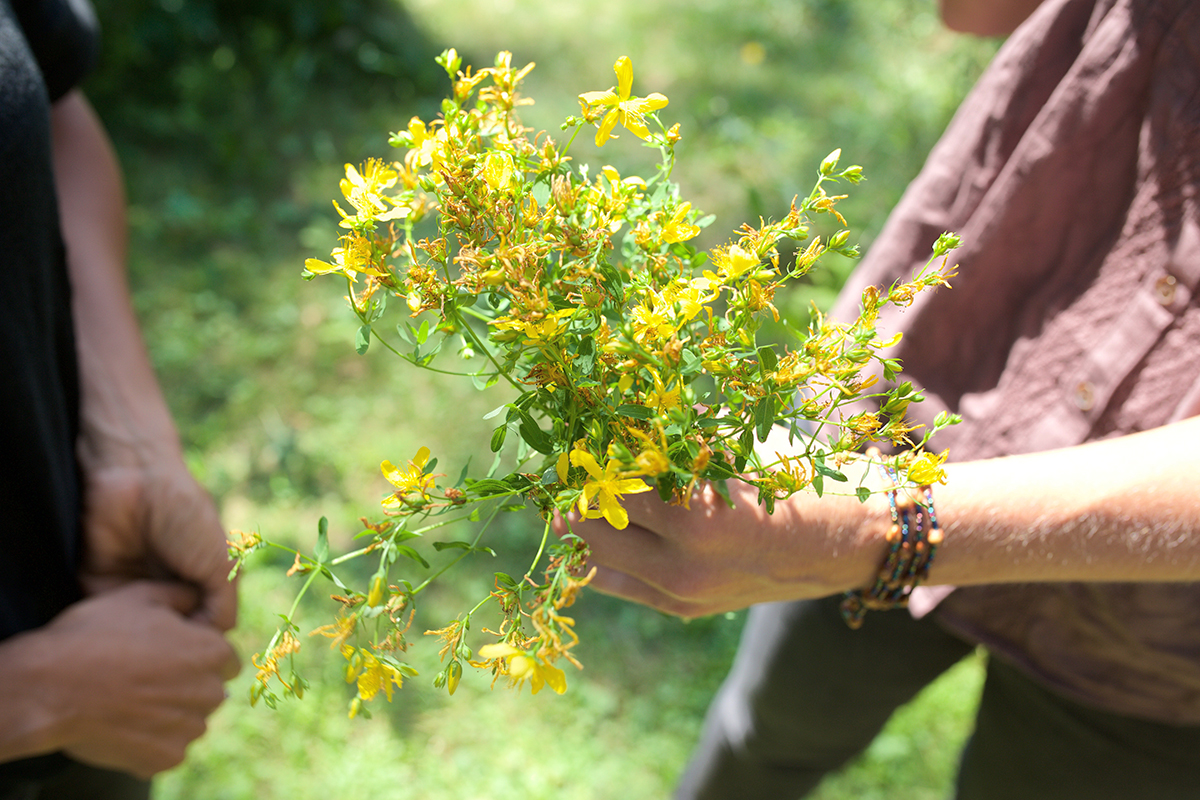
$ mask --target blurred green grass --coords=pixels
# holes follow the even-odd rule
[[[743,221],[782,213],[795,193],[807,193],[821,157],[841,146],[845,163],[864,164],[868,178],[842,206],[865,249],[996,45],[954,36],[940,29],[930,0],[778,0],[574,3],[512,0],[264,0],[248,6],[235,0],[97,0],[109,53],[87,90],[111,129],[129,177],[132,232],[131,280],[146,336],[196,473],[216,497],[229,527],[261,530],[277,541],[311,544],[321,514],[343,543],[385,492],[379,461],[408,459],[421,444],[432,448],[446,473],[488,459],[485,414],[501,401],[389,361],[381,350],[360,357],[352,350],[355,324],[335,283],[298,279],[304,256],[326,254],[337,230],[330,204],[343,163],[388,153],[386,133],[434,114],[447,83],[431,57],[451,45],[477,66],[508,48],[518,63],[537,61],[526,90],[538,100],[523,116],[530,127],[552,131],[577,108],[576,94],[613,85],[612,63],[622,54],[634,61],[636,93],[662,91],[672,100],[662,117],[683,127],[677,178],[694,205],[719,216],[706,244],[716,244]],[[349,693],[323,640],[306,640],[302,656],[315,683],[303,702],[285,702],[278,711],[248,708],[249,664],[185,764],[155,781],[157,798],[655,798],[667,796],[694,743],[707,703],[733,657],[742,614],[685,623],[590,593],[576,607],[584,672],[569,671],[567,695],[518,696],[469,673],[453,699],[432,690],[437,648],[419,640],[411,658],[421,671],[373,721],[345,719]],[[818,791],[818,799],[947,797],[960,743],[969,730],[981,676],[979,659],[968,659],[898,714],[871,750]],[[427,598],[413,627],[415,640],[476,601],[497,568],[520,574],[541,533],[536,518],[507,514],[490,539],[501,558],[471,563]],[[285,578],[286,560],[264,556],[244,574],[238,646],[246,656],[263,646],[298,586]],[[804,314],[810,300],[827,305],[852,264],[840,263],[778,302],[783,313]],[[582,136],[575,157],[628,172],[647,162],[630,136],[597,151]],[[303,608],[309,628],[325,622],[328,605],[315,600]]]

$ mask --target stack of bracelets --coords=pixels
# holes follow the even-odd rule
[[[879,470],[891,485],[886,491],[890,508],[892,525],[885,536],[890,547],[874,582],[869,588],[848,591],[841,605],[842,616],[848,626],[854,629],[860,628],[867,610],[883,610],[907,606],[911,591],[926,579],[943,535],[935,513],[931,487],[927,485],[915,488],[923,500],[915,502],[906,491],[902,497],[897,497],[903,486],[895,469],[881,461]],[[878,450],[867,454],[878,459]]]

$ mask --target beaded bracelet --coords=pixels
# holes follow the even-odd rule
[[[867,611],[906,607],[913,589],[927,578],[938,547],[944,538],[935,513],[931,486],[916,487],[924,501],[916,503],[907,492],[900,498],[901,480],[893,467],[880,463],[880,471],[892,486],[886,492],[890,508],[892,525],[885,536],[890,548],[870,588],[847,591],[841,606],[841,614],[847,625],[854,630],[860,627]]]

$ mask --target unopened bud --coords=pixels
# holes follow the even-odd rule
[[[376,575],[372,581],[367,598],[367,605],[370,607],[377,607],[383,602],[386,589],[384,578],[382,575]]]
[[[841,152],[840,148],[830,153],[820,164],[819,171],[822,176],[828,176],[832,174],[840,158]]]
[[[864,180],[863,171],[862,166],[854,165],[842,171],[840,175],[851,183],[856,184]]]

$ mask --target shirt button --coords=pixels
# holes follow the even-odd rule
[[[1078,408],[1084,411],[1087,411],[1093,408],[1095,401],[1095,387],[1091,382],[1083,381],[1078,384],[1075,391],[1075,402]]]
[[[1157,280],[1154,287],[1158,301],[1165,306],[1169,305],[1175,300],[1177,281],[1172,275],[1164,275]]]

